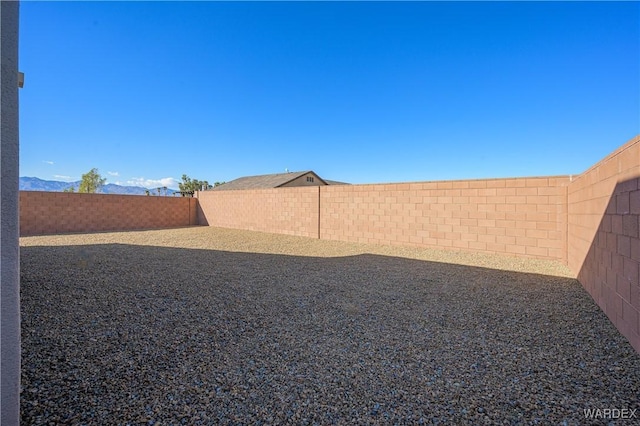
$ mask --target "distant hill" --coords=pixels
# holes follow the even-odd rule
[[[54,192],[61,192],[72,186],[78,187],[79,181],[74,183],[73,182],[49,181],[33,177],[19,177],[19,190],[41,191]]]
[[[34,177],[19,177],[19,190],[32,191],[61,192],[71,187],[78,188],[80,181],[73,182],[53,181],[45,180]],[[100,188],[99,193],[108,194],[141,195],[145,195],[148,189],[152,195],[158,195],[156,188],[149,189],[137,186],[125,186],[113,184],[107,184]],[[167,189],[167,195],[173,195],[176,191],[171,189]],[[164,190],[160,193],[164,196]]]

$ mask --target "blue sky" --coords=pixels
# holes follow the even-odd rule
[[[175,187],[183,173],[200,180],[227,181],[242,176],[314,169],[321,177],[355,183],[367,183],[578,174],[640,132],[640,2],[551,2],[277,2],[22,2],[20,12],[20,70],[25,73],[25,86],[20,92],[20,175],[52,180],[75,180],[95,166],[112,183]]]

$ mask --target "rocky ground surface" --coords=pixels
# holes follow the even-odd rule
[[[607,424],[607,420],[585,420],[585,409],[638,409],[634,419],[619,424],[640,422],[640,357],[565,268],[558,263],[469,253],[353,244],[253,232],[200,227],[169,230],[21,238],[22,368],[21,412],[23,424],[297,424]]]

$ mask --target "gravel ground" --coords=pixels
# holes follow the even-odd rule
[[[21,412],[23,424],[439,424],[606,424],[606,420],[585,421],[584,409],[637,409],[636,418],[618,424],[640,423],[640,357],[622,337],[568,271],[559,263],[456,252],[353,244],[244,231],[201,227],[169,230],[21,238],[22,364]]]

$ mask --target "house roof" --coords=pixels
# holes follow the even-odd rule
[[[251,176],[241,177],[221,185],[214,187],[213,190],[236,190],[259,189],[274,188],[282,186],[306,174],[311,173],[320,180],[322,184],[328,184],[313,171],[302,171],[300,172],[292,172],[275,174]]]

